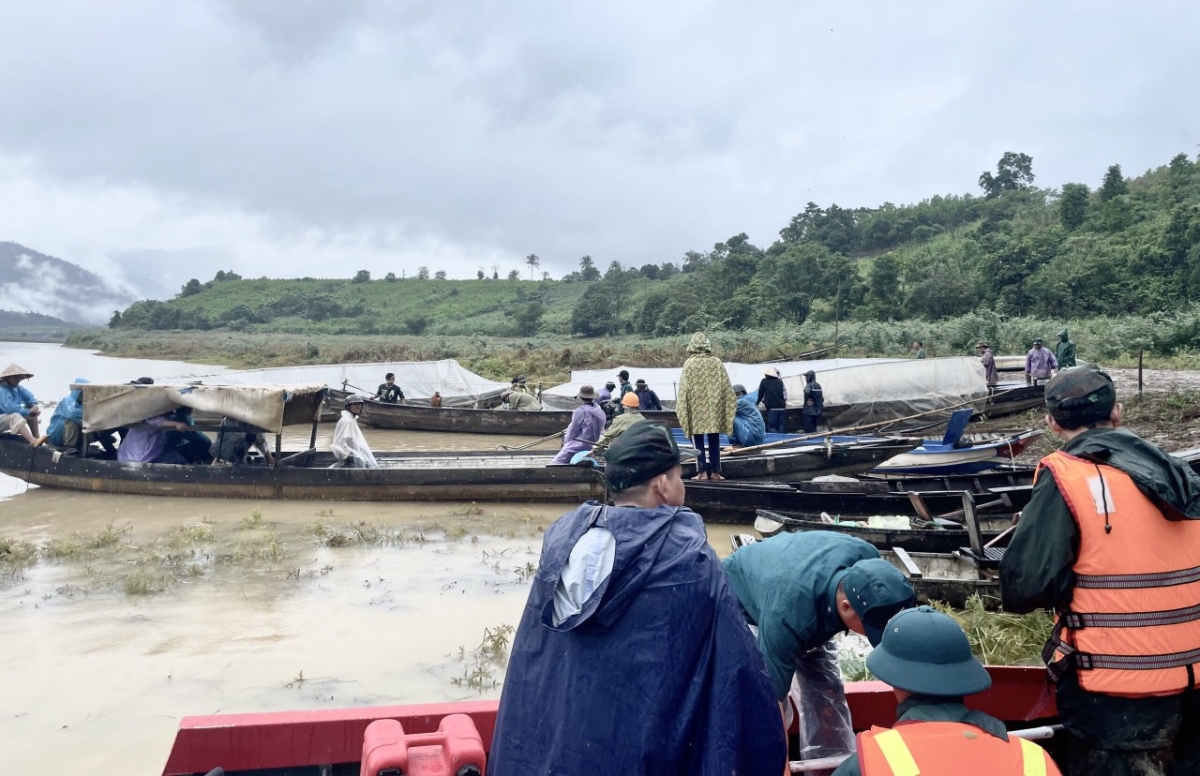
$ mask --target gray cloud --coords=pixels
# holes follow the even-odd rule
[[[973,190],[975,178],[1007,149],[1032,153],[1039,184],[1097,183],[1109,163],[1138,173],[1200,143],[1200,108],[1192,97],[1200,71],[1191,44],[1200,9],[1189,3],[826,4],[797,2],[613,4],[589,7],[518,3],[247,2],[211,0],[5,5],[6,27],[24,31],[0,48],[0,94],[0,172],[0,197],[20,203],[0,210],[0,235],[88,266],[145,276],[150,269],[129,260],[150,250],[193,257],[157,269],[168,288],[223,265],[249,276],[349,275],[362,266],[379,273],[436,264],[455,276],[472,276],[477,266],[519,267],[525,253],[536,252],[555,275],[573,269],[580,254],[637,264],[670,260],[742,231],[765,246],[808,200],[862,207]]]

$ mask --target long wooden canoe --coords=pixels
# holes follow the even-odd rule
[[[272,467],[264,465],[235,467],[200,465],[136,464],[74,456],[45,446],[34,448],[13,435],[0,435],[0,471],[36,485],[88,491],[148,495],[282,499],[476,501],[581,501],[606,495],[602,471],[590,466],[550,466],[554,452],[495,453],[437,452],[376,454],[379,469],[331,468],[335,461],[330,453],[307,451],[291,456],[291,464]],[[726,477],[763,480],[788,479],[830,472],[862,471],[912,446],[907,441],[883,440],[852,444],[771,451],[730,460],[723,470]],[[694,473],[694,464],[687,463],[684,476]]]
[[[913,527],[905,529],[874,527],[867,524],[867,519],[825,522],[820,515],[788,513],[759,509],[754,528],[765,537],[784,532],[829,531],[847,534],[864,540],[882,550],[898,547],[913,553],[951,553],[970,544],[967,528]],[[987,542],[996,537],[1013,523],[1011,515],[993,516],[980,515],[982,541]]]
[[[517,411],[497,409],[453,408],[437,408],[407,404],[392,404],[368,400],[359,419],[361,423],[376,428],[419,431],[546,436],[565,430],[571,421],[572,412],[563,410]],[[643,412],[647,419],[661,422],[673,427],[679,426],[675,411]]]
[[[228,776],[317,776],[359,773],[365,729],[371,722],[383,719],[399,720],[406,735],[435,733],[446,715],[464,714],[471,718],[487,752],[491,750],[498,706],[498,700],[475,700],[432,704],[183,717],[162,771],[163,776],[201,776],[220,766]],[[994,680],[990,689],[967,698],[965,704],[1002,720],[1012,731],[1056,723],[1055,699],[1042,668],[990,666],[988,670]],[[880,681],[846,683],[845,691],[855,732],[896,723],[896,702],[892,688]],[[1060,745],[1053,739],[1038,741],[1057,757]]]
[[[957,511],[962,507],[961,492],[965,490],[975,494],[980,505],[992,504],[990,510],[1020,511],[1028,502],[1031,490],[1032,470],[1013,469],[1006,471],[959,477],[920,477],[900,479],[871,479],[865,476],[857,482],[818,482],[758,483],[690,481],[686,483],[686,504],[709,522],[751,525],[755,521],[757,509],[799,513],[866,516],[875,515],[917,515],[907,494],[909,490],[921,493],[930,512],[935,515]],[[1004,498],[1008,503],[995,504]]]

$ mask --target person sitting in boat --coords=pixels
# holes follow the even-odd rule
[[[635,392],[639,400],[639,409],[644,412],[647,411],[662,411],[663,407],[655,391],[649,388],[645,380],[639,378],[635,383]]]
[[[36,447],[47,441],[45,436],[37,437],[37,424],[40,408],[36,398],[28,389],[19,385],[20,381],[34,377],[31,373],[12,362],[0,375],[0,433],[9,433],[18,434]]]
[[[489,775],[551,773],[578,776],[665,774],[779,776],[786,766],[786,743],[766,671],[713,549],[709,546],[700,516],[685,507],[680,450],[665,426],[643,421],[629,429],[609,448],[605,474],[613,495],[612,507],[591,500],[559,518],[546,530],[537,572],[513,642],[488,759]]]
[[[192,416],[192,407],[179,407],[172,414],[172,419],[184,423],[187,427],[186,431],[167,430],[167,450],[175,450],[190,464],[210,463],[212,457],[211,452],[212,439],[206,434],[196,429],[194,420]]]
[[[616,387],[616,383],[610,380],[606,382],[604,387],[598,392],[598,396],[597,398],[600,403],[612,401],[612,395],[613,391]]]
[[[639,410],[639,400],[635,393],[627,393],[620,401],[624,409],[623,413],[615,416],[610,424],[599,437],[591,451],[591,456],[603,456],[612,443],[631,427],[636,424],[646,420]]]
[[[750,400],[744,385],[734,383],[733,388],[737,401],[732,433],[730,439],[734,446],[745,447],[760,445],[765,442],[766,426],[764,419],[756,404]]]
[[[515,386],[501,394],[501,400],[507,404],[510,410],[521,411],[538,411],[542,410],[542,405],[535,396],[522,386]]]
[[[891,686],[898,702],[896,726],[889,729],[875,727],[858,735],[857,754],[842,762],[832,776],[869,776],[908,773],[938,776],[968,772],[998,776],[1022,776],[1035,773],[1047,776],[1062,776],[1049,754],[1036,743],[1009,735],[1003,722],[983,712],[966,708],[962,698],[985,690],[992,685],[991,676],[973,654],[966,635],[953,618],[926,605],[900,612],[889,621],[880,645],[867,656],[866,666],[875,677]]]
[[[333,467],[376,469],[380,467],[358,425],[357,417],[361,414],[365,401],[363,396],[352,396],[346,400],[345,408],[342,412],[335,428],[331,450],[337,460]]]
[[[433,408],[441,408],[443,405],[443,398],[438,391],[435,391],[430,400],[430,406]]]
[[[562,447],[553,460],[553,464],[565,465],[571,463],[574,456],[579,453],[589,451],[604,430],[605,416],[603,412],[595,403],[596,393],[592,385],[583,385],[577,396],[581,403],[573,412],[571,421],[564,433],[564,441]]]
[[[117,452],[117,461],[135,463],[185,464],[189,462],[176,450],[168,449],[167,444],[167,430],[188,431],[189,427],[186,423],[173,419],[173,412],[148,418],[122,429],[122,435]]]
[[[223,418],[217,432],[217,437],[210,446],[209,452],[214,464],[223,463],[234,466],[241,466],[250,464],[250,453],[252,449],[257,449],[267,464],[273,463],[274,458],[268,447],[265,434],[260,428],[227,418]]]
[[[81,449],[83,437],[82,427],[83,419],[82,389],[73,389],[68,395],[58,402],[47,429],[47,441],[57,447],[73,449]],[[87,379],[77,377],[73,384],[88,384]]]
[[[395,374],[390,372],[385,375],[385,382],[379,385],[376,394],[374,398],[378,401],[391,404],[405,404],[405,397],[399,386],[395,384]]]
[[[914,590],[901,572],[881,558],[876,547],[858,538],[829,531],[783,533],[739,548],[723,561],[730,583],[750,624],[757,628],[757,637],[786,726],[790,724],[792,704],[805,710],[800,738],[810,757],[836,756],[854,751],[854,737],[832,637],[849,630],[867,637],[873,646],[878,646],[888,619],[914,604]]]

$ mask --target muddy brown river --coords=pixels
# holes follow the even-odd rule
[[[504,668],[480,653],[485,638],[517,623],[536,567],[543,529],[570,504],[383,503],[154,498],[72,492],[33,487],[0,474],[0,539],[12,552],[0,565],[0,762],[4,773],[160,774],[180,719],[187,715],[338,707],[498,697]],[[41,400],[57,400],[76,375],[100,382],[212,369],[157,361],[129,362],[46,345],[0,343],[0,362],[15,361],[36,374],[28,385]],[[375,450],[495,449],[496,444],[525,444],[527,438],[364,430]],[[722,555],[729,547],[728,532],[714,526],[710,540]],[[289,436],[297,447],[307,447],[307,429],[297,429]],[[332,425],[321,427],[317,447],[328,447]]]

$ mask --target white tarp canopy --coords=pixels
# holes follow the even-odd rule
[[[907,417],[937,409],[913,422],[920,423],[944,422],[954,409],[967,405],[981,411],[988,397],[984,368],[977,357],[925,358],[854,366],[818,371],[817,380],[823,389],[826,422],[837,429]],[[805,379],[801,376],[785,378],[790,406],[801,406]]]
[[[427,404],[435,391],[440,392],[445,406],[492,406],[499,403],[499,394],[509,386],[505,383],[491,381],[462,367],[456,360],[447,359],[439,361],[313,365],[230,371],[200,377],[178,378],[173,382],[200,382],[208,384],[267,385],[323,383],[335,389],[343,389],[349,392],[373,395],[387,372],[394,373],[407,402]]]
[[[643,378],[667,408],[674,406],[681,367],[657,368],[630,366],[618,366],[602,370],[581,370],[571,372],[571,382],[545,390],[542,395],[543,404],[549,408],[563,409],[578,406],[574,398],[582,385],[591,385],[598,391],[609,381],[617,382],[617,373],[625,369],[629,372],[631,382]],[[810,370],[821,372],[831,369],[864,364],[891,362],[895,359],[855,359],[842,358],[804,361],[781,362],[766,364],[748,364],[729,362],[724,365],[732,383],[743,385],[750,394],[755,392],[763,376],[765,368],[778,368],[782,377],[801,375]]]
[[[109,429],[132,425],[184,406],[221,417],[227,417],[275,433],[280,433],[284,425],[295,423],[311,423],[327,388],[323,383],[299,385],[246,385],[232,386],[143,384],[77,384],[71,387],[82,391],[84,430],[88,431]]]

